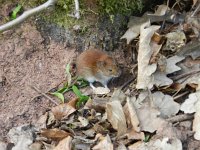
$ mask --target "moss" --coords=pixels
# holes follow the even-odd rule
[[[113,15],[117,14],[118,12],[118,14],[129,15],[135,12],[141,11],[143,6],[142,4],[142,0],[98,0],[98,4],[99,2],[101,12],[105,13],[103,14]]]
[[[80,6],[81,19],[78,20],[74,18],[68,16],[68,14],[72,14],[75,9],[74,2],[74,0],[58,0],[55,7],[55,10],[51,11],[48,15],[44,15],[48,13],[46,11],[39,16],[43,17],[46,21],[57,23],[58,25],[70,28],[77,24],[79,24],[84,31],[85,32],[87,28],[91,25],[93,25],[97,22],[97,18],[102,15],[107,15],[110,17],[111,21],[116,13],[117,14],[129,15],[134,12],[139,11],[142,9],[142,0],[79,0]],[[48,0],[27,0],[29,1],[24,0],[20,0],[18,1],[14,0],[10,0],[10,1],[18,3],[24,5],[25,8],[33,8],[47,1]]]

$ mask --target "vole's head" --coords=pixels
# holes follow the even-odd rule
[[[116,61],[111,57],[109,56],[104,59],[97,62],[97,66],[100,71],[101,71],[103,75],[110,77],[119,77],[121,73],[121,71],[118,67]]]

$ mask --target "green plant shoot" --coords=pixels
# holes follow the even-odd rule
[[[22,8],[22,5],[18,4],[12,12],[11,17],[11,19],[16,19],[17,17],[18,12],[19,13]]]

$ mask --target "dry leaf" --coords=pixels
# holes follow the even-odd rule
[[[67,103],[68,105],[74,107],[72,108],[76,108],[76,104],[79,99],[80,98],[74,98],[72,99]]]
[[[154,14],[155,15],[162,16],[166,14],[166,13],[170,8],[166,5],[159,5],[157,9]]]
[[[110,89],[108,88],[100,87],[95,88],[93,90],[94,94],[102,95],[110,93]]]
[[[198,100],[195,105],[195,110],[196,112],[194,116],[193,125],[193,131],[195,132],[194,137],[196,140],[200,140],[200,90],[195,93]]]
[[[28,150],[42,150],[42,143],[40,142],[35,142],[30,145]]]
[[[161,86],[165,86],[170,85],[173,83],[173,79],[172,81],[171,79],[167,77],[166,73],[158,71],[157,71],[152,75],[153,79],[152,82],[149,84],[154,85],[158,86],[157,87]]]
[[[161,140],[160,139],[154,140],[149,141],[151,142],[145,143],[140,141],[129,146],[129,150],[182,150],[182,144],[180,140],[176,138],[174,139],[170,139],[166,137]]]
[[[190,114],[196,112],[195,105],[198,100],[198,96],[197,98],[196,93],[191,93],[190,95],[189,93],[189,98],[184,101],[185,102],[181,104],[180,110],[184,112],[185,113],[189,113]]]
[[[180,31],[176,30],[178,31],[168,33],[167,35],[166,33],[166,37],[167,39],[165,47],[164,46],[163,50],[169,50],[173,52],[178,51],[179,51],[181,47],[185,46],[186,40],[187,40],[184,32],[182,31]]]
[[[137,140],[144,140],[145,138],[145,136],[143,132],[136,132],[133,128],[132,130],[128,130],[127,134],[126,134],[128,138],[128,139]]]
[[[176,56],[173,56],[167,59],[166,73],[169,74],[180,70],[182,69],[175,64],[183,60],[185,57],[183,57],[175,55]]]
[[[72,148],[72,138],[73,137],[69,136],[65,138],[58,143],[58,145],[52,150],[71,150]]]
[[[0,150],[7,150],[7,144],[4,142],[0,140]]]
[[[160,27],[161,26],[150,26],[150,22],[146,22],[148,23],[143,24],[140,29],[140,38],[138,56],[138,68],[137,83],[136,88],[139,89],[144,89],[149,88],[149,89],[153,87],[152,81],[153,79],[152,75],[156,70],[157,66],[158,65],[154,64],[149,65],[150,60],[153,53],[153,51],[150,45],[151,39],[153,35]]]
[[[106,109],[107,117],[108,121],[112,124],[112,127],[118,131],[117,136],[120,136],[126,133],[127,129],[126,121],[124,113],[122,107],[121,103],[118,101],[113,101],[108,103],[107,102]]]
[[[127,102],[125,106],[124,107],[124,111],[126,119],[126,120],[128,127],[129,128],[133,128],[136,132],[140,132],[139,122],[135,108],[133,102],[129,99],[131,98],[127,97]]]
[[[67,117],[71,114],[76,111],[76,109],[67,103],[63,103],[65,104],[61,104],[52,108],[51,110],[57,120],[61,120],[64,116],[66,118]]]
[[[81,116],[79,116],[78,119],[80,121],[82,125],[82,127],[86,127],[89,123],[89,121],[85,118]]]
[[[154,106],[156,106],[161,113],[161,115],[163,118],[167,118],[176,114],[176,112],[177,114],[180,108],[180,106],[177,102],[176,103],[170,95],[165,95],[161,92],[156,92],[152,94],[152,98]]]
[[[33,142],[34,137],[33,139],[33,137],[34,127],[30,125],[22,125],[24,126],[15,127],[11,129],[10,130],[8,134],[8,137],[11,143],[14,143],[15,146],[11,149],[14,150],[25,150],[29,149],[29,144],[30,146]]]
[[[127,150],[126,146],[124,144],[120,144],[116,149],[117,150]]]
[[[125,102],[126,96],[122,90],[120,89],[115,89],[110,99],[110,101],[119,101],[121,104],[124,100]]]
[[[101,137],[101,141],[91,149],[95,150],[113,150],[113,145],[109,136],[108,134],[106,137]]]
[[[129,28],[121,38],[122,39],[127,39],[127,44],[128,44],[140,34],[140,28],[142,24],[148,21],[148,19],[144,17],[139,17],[131,16],[131,17],[128,24],[128,28]]]
[[[55,141],[59,141],[65,138],[66,137],[70,136],[71,134],[65,131],[55,128],[53,129],[42,129],[41,131],[41,135],[49,139],[51,139]]]

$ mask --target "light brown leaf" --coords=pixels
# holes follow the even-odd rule
[[[106,109],[107,117],[108,121],[112,124],[112,127],[118,131],[117,136],[120,136],[126,133],[127,129],[126,121],[124,113],[122,107],[121,103],[118,101],[113,101],[108,103],[107,102]]]
[[[133,102],[129,99],[131,98],[127,97],[127,102],[125,106],[124,107],[124,111],[126,119],[126,120],[128,127],[129,128],[133,128],[136,132],[140,132],[139,121],[137,116],[137,112],[136,112]]]
[[[109,136],[108,134],[106,137],[101,137],[101,141],[91,149],[95,150],[113,150],[113,145]]]
[[[69,136],[65,138],[58,143],[58,145],[52,150],[71,150],[72,148],[72,138],[73,137]]]
[[[57,120],[61,120],[64,116],[66,118],[67,117],[71,114],[77,110],[72,106],[70,105],[74,105],[72,103],[68,104],[69,103],[63,103],[65,104],[61,104],[52,108],[51,110]]]
[[[42,129],[41,131],[41,135],[49,139],[51,139],[55,141],[59,141],[71,135],[71,134],[65,131],[55,128],[53,129]]]

